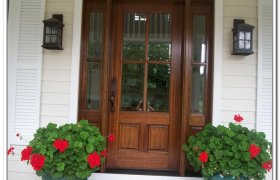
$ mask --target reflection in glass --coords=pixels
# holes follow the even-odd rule
[[[202,15],[194,15],[193,18],[193,25],[192,34],[193,32],[192,39],[192,60],[196,62],[206,62],[206,22],[206,16]]]
[[[103,59],[103,20],[103,16],[102,12],[92,12],[90,15],[89,41],[88,42],[88,57],[91,59],[98,60]]]
[[[192,68],[192,78],[191,97],[191,111],[194,113],[204,113],[204,99],[205,87],[204,83],[205,79],[205,66],[196,66]]]
[[[124,17],[123,38],[123,55],[122,59],[125,60],[144,60],[145,58],[145,42],[146,22],[146,18],[145,14],[137,13],[125,13]]]
[[[101,76],[101,64],[98,62],[88,62],[88,73],[87,92],[87,97],[86,99],[87,109],[99,109],[100,105],[100,94]]]
[[[160,65],[153,64],[149,64],[148,67],[148,87],[147,92],[148,100],[147,111],[164,112],[168,112],[169,108],[169,90],[170,64]]]
[[[144,65],[142,64],[123,64],[122,69],[122,73],[121,102],[121,110],[124,111],[142,111],[143,106],[143,86],[144,70]]]
[[[149,40],[149,47],[148,58],[149,60],[164,61],[169,61],[171,57],[171,15],[162,13],[160,14],[152,14],[151,17],[150,21]]]

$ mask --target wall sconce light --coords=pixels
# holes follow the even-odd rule
[[[240,19],[234,19],[234,28],[232,29],[233,35],[233,50],[232,55],[249,55],[254,53],[252,45],[253,46],[252,41],[253,43],[253,32],[254,26],[252,26],[248,24],[246,24],[244,20]]]
[[[63,15],[61,14],[54,14],[53,13],[52,18],[44,20],[43,19],[44,27],[43,43],[42,47],[47,49],[58,50],[63,50],[62,46],[63,30],[64,25],[63,22]]]

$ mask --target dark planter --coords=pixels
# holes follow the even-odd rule
[[[87,177],[86,179],[74,178],[63,177],[59,178],[53,178],[49,175],[48,174],[44,174],[42,177],[42,180],[87,180]]]
[[[215,174],[211,177],[208,177],[207,180],[236,180],[238,179],[233,176],[229,175],[223,176],[220,174]],[[238,180],[249,180],[249,178],[241,176],[240,176]]]

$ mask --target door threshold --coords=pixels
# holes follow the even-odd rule
[[[144,175],[161,176],[179,176],[179,173],[175,171],[170,171],[154,170],[145,170],[129,169],[106,169],[106,173],[113,174],[122,174],[139,175]]]
[[[142,179],[149,180],[203,180],[203,178],[201,177],[187,177],[169,176],[151,175],[141,175],[123,174],[105,173],[93,173],[89,178],[88,176],[88,180],[144,180]]]

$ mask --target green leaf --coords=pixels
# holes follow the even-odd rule
[[[78,141],[75,141],[74,146],[74,147],[79,148],[81,148],[83,145],[83,143]]]
[[[88,154],[89,153],[93,152],[94,148],[95,147],[91,144],[89,144],[86,146],[86,150]]]
[[[89,133],[85,131],[82,131],[80,134],[81,139],[86,140],[89,135]]]
[[[47,129],[54,129],[58,126],[57,125],[53,123],[49,123],[47,126]]]
[[[249,161],[250,159],[250,153],[248,152],[244,152],[244,156],[243,157],[245,161]]]
[[[46,153],[50,158],[53,158],[53,152],[54,151],[50,150]]]
[[[214,151],[214,155],[216,158],[217,159],[221,159],[223,155],[223,152],[221,151]]]
[[[230,172],[231,175],[234,176],[238,177],[240,174],[239,170],[237,169],[231,169]]]
[[[66,165],[62,162],[61,162],[57,164],[57,170],[59,171],[63,171],[65,166]]]
[[[242,151],[247,151],[249,147],[249,144],[243,141],[243,143],[242,141],[239,145],[239,149]]]

